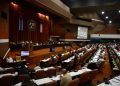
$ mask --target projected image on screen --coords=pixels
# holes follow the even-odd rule
[[[88,28],[86,27],[82,27],[78,26],[77,39],[87,39],[88,33]]]
[[[29,51],[21,51],[21,56],[29,56]]]

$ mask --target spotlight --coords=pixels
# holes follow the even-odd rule
[[[120,9],[118,12],[120,13]]]
[[[112,22],[110,19],[109,23],[111,24]]]
[[[11,2],[11,5],[17,8],[18,6],[19,5],[14,2]]]
[[[105,14],[105,12],[103,11],[100,13]]]
[[[104,17],[107,19],[108,19],[108,16]]]

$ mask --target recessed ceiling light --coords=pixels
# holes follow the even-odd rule
[[[111,24],[112,22],[110,19],[109,23]]]
[[[120,9],[118,12],[120,13]]]
[[[108,16],[104,17],[107,19],[108,19]]]
[[[106,12],[103,11],[100,13],[104,14]]]

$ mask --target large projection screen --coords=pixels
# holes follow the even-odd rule
[[[87,39],[88,37],[88,27],[84,27],[78,26],[77,39]]]

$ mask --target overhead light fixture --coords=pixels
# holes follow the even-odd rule
[[[11,2],[11,5],[16,8],[18,7],[18,4],[14,3],[16,2]]]
[[[91,19],[92,21],[103,22],[105,22],[97,19],[96,19]]]
[[[108,16],[104,17],[107,19],[108,19]]]
[[[120,9],[118,12],[120,13]]]
[[[46,19],[49,20],[49,16],[46,15]]]
[[[110,20],[109,23],[110,24],[113,22]]]
[[[103,11],[100,13],[105,14],[105,12]]]

